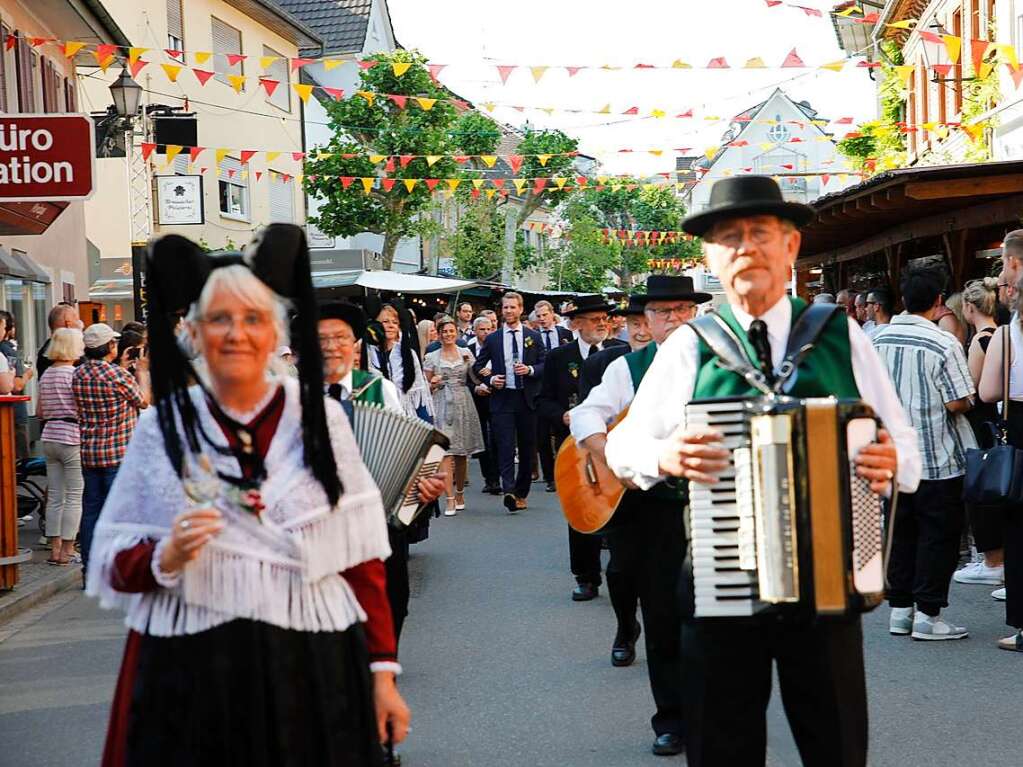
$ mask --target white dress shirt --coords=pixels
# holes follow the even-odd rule
[[[513,329],[506,324],[502,329],[502,337],[504,353],[505,369],[505,389],[515,389],[519,388],[516,384],[516,374],[514,370],[514,362],[512,352],[512,334],[515,334],[518,351],[518,358],[521,363],[524,356],[524,327],[521,322]]]
[[[645,491],[665,478],[659,472],[659,458],[666,440],[678,426],[684,423],[684,408],[693,396],[699,364],[699,348],[697,336],[690,326],[684,326],[670,335],[658,352],[634,398],[628,415],[608,436],[606,460],[617,475],[632,481]],[[856,323],[849,321],[848,325],[854,378],[862,400],[874,409],[895,442],[898,455],[898,480],[902,492],[915,492],[921,476],[921,457],[918,449],[916,432],[910,424],[885,367],[867,337]],[[783,359],[791,324],[792,308],[787,295],[760,317],[766,324],[775,369]],[[742,330],[747,330],[754,318],[736,306],[731,307]]]
[[[540,333],[542,341],[546,350],[550,351],[558,347],[561,343],[557,330],[558,325],[553,325],[549,328],[541,328],[538,332]]]
[[[592,389],[584,401],[571,411],[570,431],[578,443],[595,433],[607,433],[607,427],[633,400],[635,393],[633,386],[631,373],[624,357],[620,357],[610,362],[603,375],[600,384]]]
[[[599,352],[605,348],[603,342],[596,344],[590,344],[584,341],[580,335],[576,340],[582,357],[584,361],[590,356],[590,346],[596,346]]]

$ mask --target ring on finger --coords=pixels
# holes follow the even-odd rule
[[[183,529],[187,530],[190,526],[190,520],[185,519],[187,520],[182,520],[179,524],[180,528]]]

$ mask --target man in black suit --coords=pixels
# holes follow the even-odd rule
[[[579,335],[576,341],[558,347],[550,352],[546,362],[538,408],[542,416],[548,419],[555,426],[556,448],[560,446],[569,433],[569,411],[580,402],[579,393],[581,369],[586,359],[607,347],[619,345],[628,349],[628,345],[623,342],[608,338],[608,312],[616,307],[607,303],[602,295],[580,296],[569,314]],[[569,528],[570,568],[578,583],[571,596],[574,601],[587,601],[597,596],[601,578],[601,537],[597,535],[586,535]]]
[[[479,418],[485,446],[485,450],[477,455],[484,481],[483,492],[494,495],[500,494],[501,488],[492,429],[490,421],[490,396],[492,392],[486,384],[473,381],[470,377],[467,383],[473,391],[473,399]],[[465,344],[475,358],[479,357],[484,340],[494,331],[494,325],[488,316],[481,315],[473,321],[474,336]]]
[[[536,402],[542,379],[546,354],[539,334],[522,325],[523,299],[519,293],[508,291],[502,298],[501,311],[503,322],[501,328],[487,336],[473,370],[492,392],[490,404],[491,423],[504,496],[504,504],[510,514],[526,509],[532,474],[532,457],[535,451],[536,425]],[[514,464],[516,447],[520,458],[517,473]]]
[[[545,482],[547,492],[555,492],[554,467],[555,444],[561,442],[557,437],[562,425],[561,420],[553,421],[545,416],[541,410],[537,419],[537,442],[543,481]],[[547,354],[560,346],[571,343],[574,339],[572,331],[557,324],[557,319],[552,304],[544,299],[535,304],[534,310],[539,325],[538,330],[541,336]]]

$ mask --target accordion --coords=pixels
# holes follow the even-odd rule
[[[685,407],[687,426],[707,426],[723,434],[725,447],[733,452],[731,465],[714,486],[690,484],[690,536],[696,618],[751,616],[769,612],[807,616],[842,616],[874,609],[883,598],[884,578],[881,500],[870,490],[868,481],[857,476],[853,460],[861,447],[875,440],[878,423],[869,405],[853,400],[767,397],[694,401]]]
[[[417,490],[418,480],[436,473],[449,445],[449,439],[427,422],[378,405],[356,401],[352,403],[352,428],[365,465],[379,488],[389,523],[400,528],[410,526],[421,511]]]

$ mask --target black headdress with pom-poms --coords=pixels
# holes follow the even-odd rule
[[[200,381],[176,337],[176,327],[191,305],[197,301],[211,272],[219,267],[243,264],[276,294],[293,302],[301,332],[297,333],[297,342],[304,462],[323,487],[332,506],[336,504],[342,491],[327,426],[323,393],[323,369],[317,334],[317,310],[311,277],[309,253],[303,228],[289,224],[272,224],[260,230],[245,252],[208,254],[187,238],[171,234],[151,242],[147,256],[146,282],[152,389],[167,453],[177,473],[183,472],[185,448],[194,454],[201,453],[199,421],[187,387]],[[175,410],[186,433],[179,435]]]

